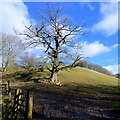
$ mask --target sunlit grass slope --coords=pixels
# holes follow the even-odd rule
[[[59,72],[58,80],[64,83],[70,83],[74,82],[72,83],[82,84],[97,85],[104,85],[111,86],[118,85],[118,79],[111,76],[107,75],[91,70],[85,68],[77,67],[73,69],[72,69],[68,71],[69,70],[64,70]]]

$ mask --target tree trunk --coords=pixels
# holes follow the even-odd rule
[[[2,72],[6,72],[7,71],[7,67],[9,62],[7,61],[4,67],[3,63],[2,66]]]
[[[53,82],[57,82],[57,76],[58,70],[57,70],[59,65],[58,56],[59,51],[58,53],[59,49],[59,45],[57,37],[56,39],[55,37],[56,47],[55,51],[53,51],[53,56],[54,54],[53,60],[53,64],[51,74],[51,81]]]
[[[7,71],[5,66],[4,68],[3,66],[3,68],[2,72],[6,72]]]
[[[57,82],[57,72],[53,71],[51,74],[51,81],[53,82]]]

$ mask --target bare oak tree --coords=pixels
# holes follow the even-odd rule
[[[41,24],[38,25],[40,26],[31,24],[30,26],[26,26],[25,25],[26,29],[21,35],[25,35],[26,36],[26,40],[28,40],[29,45],[33,45],[37,46],[40,45],[44,46],[45,50],[45,52],[49,57],[51,60],[51,67],[47,69],[51,72],[50,78],[53,82],[56,81],[57,81],[57,74],[59,71],[69,67],[75,67],[76,65],[83,57],[79,54],[75,57],[73,62],[71,65],[61,66],[61,64],[60,57],[64,54],[66,54],[66,58],[68,56],[72,56],[71,51],[65,50],[68,48],[75,45],[75,36],[82,35],[84,35],[84,25],[74,25],[69,19],[68,21],[68,17],[62,17],[60,14],[62,10],[60,7],[56,7],[56,9],[52,10],[52,9],[49,4],[44,12],[44,15],[41,16]],[[73,48],[74,50],[74,47]]]

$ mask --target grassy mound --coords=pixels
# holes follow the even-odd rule
[[[73,82],[78,84],[82,84],[95,85],[103,85],[112,86],[116,85],[114,86],[118,85],[118,79],[111,76],[107,75],[91,70],[85,68],[77,67],[76,68],[69,70],[64,70],[59,72],[58,76],[58,80],[63,83],[73,83]]]

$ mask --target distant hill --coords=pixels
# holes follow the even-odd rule
[[[116,78],[120,78],[120,73],[112,75],[116,77]]]
[[[82,67],[92,70],[105,74],[110,75],[112,75],[112,73],[106,69],[101,66],[97,64],[95,64],[89,61],[83,60],[81,60],[76,66]]]
[[[108,85],[106,86],[118,85],[118,79],[112,76],[107,75],[91,70],[81,67],[76,67],[76,68],[69,70],[64,70],[59,72],[58,76],[58,80],[64,83],[70,83],[74,82],[75,83],[82,84],[97,85]]]

